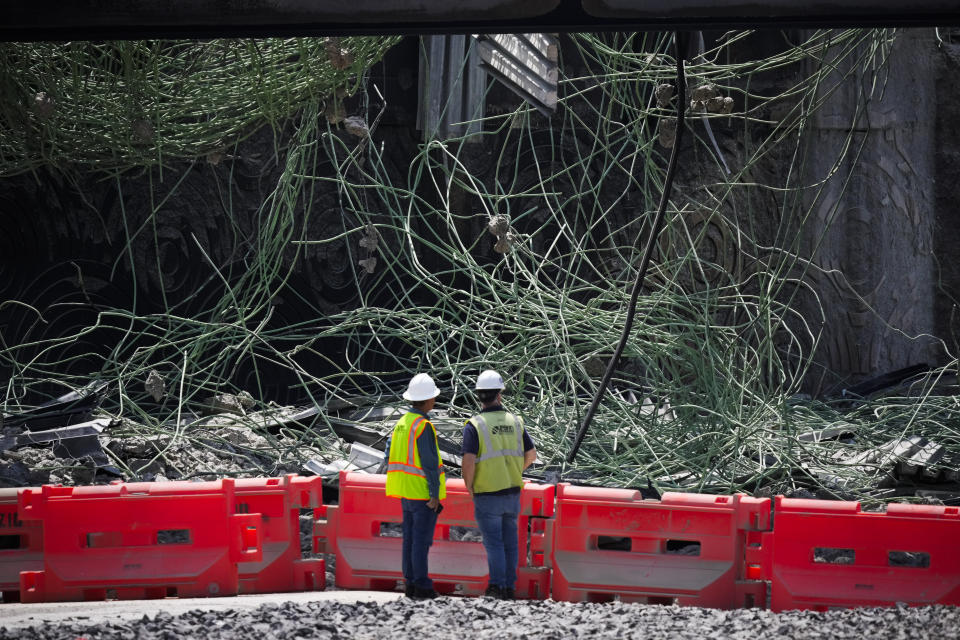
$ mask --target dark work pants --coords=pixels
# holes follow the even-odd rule
[[[412,585],[424,589],[431,589],[434,585],[428,574],[428,554],[433,542],[434,532],[438,514],[434,511],[427,507],[427,500],[410,500],[405,498],[401,500],[403,517],[402,524],[403,537],[402,548],[402,572],[407,585]]]
[[[520,510],[520,492],[502,495],[475,494],[474,499],[475,517],[482,536],[482,541],[487,555],[489,575],[489,584],[503,588],[515,589],[519,556],[518,539],[518,518]]]

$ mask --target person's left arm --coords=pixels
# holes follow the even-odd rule
[[[534,443],[524,428],[523,434],[524,452],[524,457],[523,470],[526,470],[537,458],[537,452]]]

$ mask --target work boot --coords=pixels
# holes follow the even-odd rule
[[[502,597],[501,592],[501,588],[492,584],[487,587],[485,591],[484,596],[496,599],[500,599]]]
[[[515,590],[512,588],[502,587],[504,588],[500,588],[500,593],[499,598],[503,600],[515,600]]]
[[[437,598],[439,594],[435,589],[431,588],[426,588],[414,587],[414,591],[411,597],[415,599],[432,599]]]
[[[408,583],[405,585],[405,589],[404,593],[406,597],[411,598],[415,598],[415,587],[412,583]]]

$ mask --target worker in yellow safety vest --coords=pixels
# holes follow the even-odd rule
[[[441,500],[446,496],[445,475],[441,464],[436,430],[429,419],[429,413],[433,408],[440,392],[430,375],[420,373],[411,379],[403,398],[411,402],[411,406],[395,425],[388,445],[386,495],[401,499],[402,515],[402,571],[405,582],[405,592],[408,597],[420,599],[433,598],[438,595],[428,574],[428,553],[432,545],[437,518],[442,508]]]
[[[481,373],[476,382],[476,392],[482,407],[480,413],[469,420],[463,429],[462,468],[464,482],[474,501],[474,511],[487,555],[489,578],[485,596],[503,599],[514,599],[518,560],[518,521],[522,483],[522,472],[536,460],[537,454],[533,441],[526,432],[521,417],[505,411],[502,405],[502,393],[505,387],[502,376],[497,371],[487,370]]]

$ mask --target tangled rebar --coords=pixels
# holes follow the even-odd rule
[[[244,269],[228,274],[211,258],[205,278],[220,292],[201,313],[138,314],[135,309],[101,308],[95,327],[111,336],[103,350],[64,356],[75,334],[3,346],[0,354],[12,373],[6,388],[5,411],[19,410],[28,390],[52,379],[67,387],[81,386],[86,376],[64,376],[65,358],[95,358],[90,374],[118,383],[103,411],[123,420],[110,437],[160,437],[165,447],[209,444],[210,435],[183,418],[213,393],[249,391],[260,416],[273,412],[257,367],[268,363],[291,372],[304,399],[322,409],[319,423],[286,427],[258,442],[256,471],[273,472],[306,455],[342,455],[342,445],[324,420],[345,406],[396,405],[406,376],[427,370],[442,384],[443,429],[453,435],[475,407],[470,382],[482,368],[497,368],[508,379],[507,404],[524,416],[545,465],[560,467],[621,332],[627,300],[663,184],[677,98],[662,89],[676,75],[669,34],[574,34],[561,68],[560,108],[548,122],[523,105],[508,114],[485,117],[479,137],[426,141],[403,168],[390,158],[391,138],[377,134],[386,99],[365,73],[394,41],[374,39],[19,45],[2,46],[3,90],[3,129],[0,134],[0,175],[11,175],[45,165],[108,172],[123,193],[123,171],[136,168],[160,175],[166,163],[199,156],[229,162],[229,149],[263,124],[275,127],[279,178],[257,212],[254,230],[235,239]],[[817,268],[794,240],[811,221],[810,202],[822,185],[805,173],[804,130],[829,95],[855,72],[880,92],[892,30],[815,32],[759,59],[742,55],[749,32],[726,34],[687,61],[692,138],[637,306],[636,322],[574,470],[620,487],[642,484],[702,492],[789,492],[804,489],[874,501],[890,468],[862,455],[889,441],[920,434],[960,454],[958,399],[937,391],[957,362],[936,370],[902,395],[841,403],[801,397],[818,343],[817,322],[797,309],[797,295],[816,296],[805,277]],[[313,319],[279,324],[273,320],[278,295],[316,251],[341,251],[352,299],[340,309],[328,309],[302,291],[296,301]],[[179,187],[178,181],[143,220],[132,220],[119,260],[135,251],[131,235],[145,233]],[[318,194],[335,194],[341,216],[318,228],[313,204]],[[360,111],[345,129],[341,98],[357,93]],[[842,422],[843,437],[818,439],[808,434]],[[762,169],[775,158],[786,159],[786,175]],[[843,154],[854,162],[859,149],[852,133]],[[239,384],[239,367],[253,370],[252,383]],[[150,404],[149,376],[163,401]],[[260,430],[257,420],[238,416],[235,421]]]

